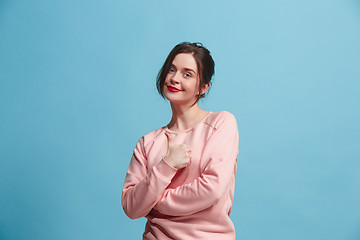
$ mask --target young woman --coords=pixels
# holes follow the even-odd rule
[[[214,62],[208,50],[199,43],[191,43],[183,42],[173,48],[159,73],[157,80],[157,88],[160,94],[169,101],[172,111],[172,118],[168,125],[153,131],[143,136],[137,143],[125,179],[122,195],[122,205],[125,212],[132,219],[143,217],[148,219],[142,239],[231,239],[235,239],[235,231],[233,223],[229,217],[233,201],[237,158],[238,152],[238,131],[235,117],[227,111],[215,112],[209,112],[201,109],[198,105],[198,100],[203,97],[209,88],[214,71]]]

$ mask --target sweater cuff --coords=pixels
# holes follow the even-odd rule
[[[169,179],[173,179],[172,178],[176,173],[178,169],[175,168],[169,165],[163,158],[156,167],[156,172],[159,178],[163,179],[164,181],[168,182]]]

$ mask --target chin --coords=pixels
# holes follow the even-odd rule
[[[182,102],[182,100],[178,98],[165,95],[165,98],[169,101],[175,103]]]
[[[171,103],[177,105],[191,105],[197,100],[195,99],[187,99],[173,98],[175,97],[171,98],[172,97],[168,98],[166,95],[166,99]]]

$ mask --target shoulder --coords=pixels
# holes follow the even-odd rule
[[[217,129],[224,124],[228,125],[228,124],[237,126],[237,124],[235,116],[231,113],[227,111],[221,111],[219,112],[212,112],[205,121],[204,123],[212,127],[212,128]]]
[[[162,135],[164,131],[164,127],[162,127],[155,130],[153,130],[148,133],[144,135],[139,139],[138,144],[140,144],[143,148],[147,148],[146,147],[160,136]]]

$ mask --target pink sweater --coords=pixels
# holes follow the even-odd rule
[[[137,142],[125,179],[122,195],[122,205],[125,212],[132,219],[143,217],[148,219],[142,239],[216,239],[220,240],[235,239],[235,231],[233,223],[229,217],[233,201],[238,150],[238,131],[235,117],[229,112],[223,111],[221,112],[211,112],[200,122],[193,127],[181,132],[175,132],[165,127],[153,131],[144,136]],[[164,131],[170,132],[174,143],[183,143],[189,145],[191,150],[191,166],[178,170],[167,164],[162,158],[167,152],[167,138]]]

